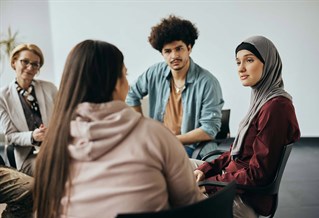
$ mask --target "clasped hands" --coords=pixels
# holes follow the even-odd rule
[[[194,177],[195,175],[196,182],[203,181],[205,178],[205,176],[203,172],[199,170],[195,170],[194,173]],[[199,190],[204,194],[206,194],[206,191],[205,186],[199,186]]]
[[[46,128],[42,123],[39,127],[40,128],[37,128],[33,131],[32,136],[34,140],[38,142],[42,142],[44,139],[46,135],[47,130],[47,126]]]

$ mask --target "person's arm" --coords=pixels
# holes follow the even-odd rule
[[[203,141],[207,141],[212,140],[211,136],[206,133],[205,131],[200,128],[197,128],[185,134],[179,135],[176,136],[183,145],[185,145],[197,143]]]
[[[156,139],[160,141],[160,150],[163,157],[161,158],[163,162],[162,164],[168,192],[169,196],[169,201],[173,207],[191,204],[196,202],[204,198],[197,185],[193,172],[192,168],[191,163],[182,145],[172,133],[161,125],[156,130],[156,134],[158,134],[158,139]]]
[[[32,135],[33,131],[24,131],[20,132],[13,124],[10,119],[8,120],[10,121],[6,122],[7,118],[4,118],[3,113],[0,112],[1,120],[0,118],[1,127],[6,135],[7,136],[8,144],[16,144],[20,146],[32,146]],[[7,128],[6,129],[5,125],[8,124]]]
[[[131,84],[125,101],[127,105],[131,106],[132,108],[138,112],[142,112],[141,105],[141,99],[148,94],[148,89],[149,77],[151,76],[152,72],[151,68],[145,72],[140,75],[135,82],[136,83]]]
[[[132,106],[131,108],[137,112],[143,115],[142,107],[140,105],[138,106]]]
[[[24,131],[20,132],[13,123],[7,110],[9,110],[4,102],[4,99],[0,99],[0,131],[2,131],[7,136],[8,144],[14,144],[12,143],[22,146],[30,146],[32,145],[31,140],[32,135],[32,131]]]
[[[194,136],[191,132],[189,133],[195,137],[204,137],[198,141],[194,140],[191,141],[199,142],[209,140],[213,140],[217,134],[220,130],[221,125],[222,109],[224,102],[220,85],[217,79],[213,77],[209,77],[206,82],[202,84],[203,90],[200,97],[201,99],[201,111],[199,115],[199,129],[206,134],[200,133],[199,134],[199,130],[196,130]]]
[[[206,161],[195,170],[201,171],[204,175],[196,175],[200,173],[197,172],[195,175],[199,180],[205,179],[216,176],[216,175],[221,174],[223,169],[228,166],[229,162],[231,161],[230,150],[229,150],[220,155],[219,157],[209,162],[206,162]]]

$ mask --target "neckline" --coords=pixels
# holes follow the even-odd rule
[[[177,86],[174,79],[173,78],[172,76],[172,82],[175,89],[176,94],[182,93],[185,88],[186,88],[185,83],[185,81],[183,85],[179,87],[180,86]]]

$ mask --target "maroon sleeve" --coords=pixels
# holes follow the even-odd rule
[[[224,168],[228,165],[230,158],[230,151],[228,151],[220,155],[217,159],[210,161],[212,162],[206,162],[198,167],[197,169],[201,171],[205,174],[205,178],[208,178],[216,175],[221,173]]]
[[[255,117],[250,126],[244,140],[244,146],[238,158],[235,162],[238,170],[212,176],[208,180],[229,182],[235,179],[238,184],[253,185],[251,186],[267,184],[274,176],[283,146],[299,139],[300,135],[299,128],[292,102],[286,98],[282,97],[277,97],[267,102],[261,109],[258,115]],[[216,191],[216,187],[206,187],[207,192],[210,193]],[[206,176],[211,173],[204,168]],[[209,166],[213,169],[214,169],[214,166]]]

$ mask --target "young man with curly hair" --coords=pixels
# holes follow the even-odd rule
[[[198,31],[194,24],[187,20],[182,19],[171,14],[168,18],[162,19],[160,23],[152,27],[150,35],[148,38],[151,45],[162,54],[165,62],[158,63],[152,66],[139,76],[135,83],[131,87],[125,102],[137,111],[142,113],[141,104],[141,99],[148,94],[149,104],[149,116],[152,118],[161,122],[175,134],[185,147],[189,157],[200,158],[192,156],[194,150],[199,143],[207,143],[199,155],[201,156],[210,151],[216,149],[217,145],[212,141],[220,129],[221,123],[221,112],[224,102],[220,85],[218,81],[210,72],[196,64],[190,56],[193,47],[198,36]]]

